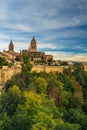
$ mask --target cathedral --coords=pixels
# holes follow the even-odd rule
[[[35,61],[39,61],[46,62],[50,60],[51,62],[53,60],[53,56],[51,55],[46,55],[45,52],[41,52],[37,51],[37,43],[35,38],[33,37],[29,45],[29,46],[28,50],[21,50],[28,53],[29,53],[30,57],[30,61],[35,62]],[[15,58],[18,59],[16,58],[22,59],[21,56],[21,52],[19,53],[14,51],[14,45],[12,41],[12,39],[9,44],[8,49],[7,51],[3,50],[4,51],[0,53],[0,55],[5,56],[3,57],[7,57],[5,58],[9,60],[7,61],[11,60],[14,60]]]
[[[29,51],[31,61],[39,61],[44,60],[45,61],[46,60],[46,56],[44,52],[38,52],[37,49],[37,44],[35,38],[33,37],[31,41],[30,46],[28,50],[28,53]]]

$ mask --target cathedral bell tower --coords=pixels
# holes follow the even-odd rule
[[[12,42],[12,41],[11,39],[9,46],[9,52],[14,52],[14,46]]]
[[[30,46],[28,50],[30,51],[28,52],[37,52],[37,44],[35,38],[33,37],[31,41]]]

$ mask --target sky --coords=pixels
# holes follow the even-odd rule
[[[10,42],[10,40],[12,40],[15,47],[15,51],[18,51],[24,49],[28,49],[28,48],[33,36],[34,36],[37,42],[38,51],[43,51],[47,54],[52,54],[54,57],[54,59],[61,60],[87,61],[87,0],[0,0],[0,50],[8,50],[8,46]]]

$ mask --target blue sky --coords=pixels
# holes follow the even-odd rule
[[[8,45],[11,39],[12,39],[13,42],[15,46],[15,50],[17,51],[21,49],[27,49],[33,36],[35,36],[37,43],[38,47],[38,51],[44,51],[48,54],[53,54],[55,59],[68,60],[87,61],[87,0],[0,0],[0,50],[6,50],[8,49]]]

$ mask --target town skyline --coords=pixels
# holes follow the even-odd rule
[[[35,36],[35,38],[37,42],[38,49],[39,51],[43,51],[54,56],[55,59],[62,60],[85,61],[87,61],[87,1],[85,0],[70,0],[72,1],[66,0],[51,0],[50,2],[47,0],[41,0],[43,1],[37,0],[38,1],[30,0],[24,0],[26,1],[21,0],[17,1],[18,0],[7,0],[3,1],[1,0],[0,9],[0,50],[7,50],[10,40],[12,40],[15,46],[15,51],[18,51],[22,49],[27,49],[33,36]]]

